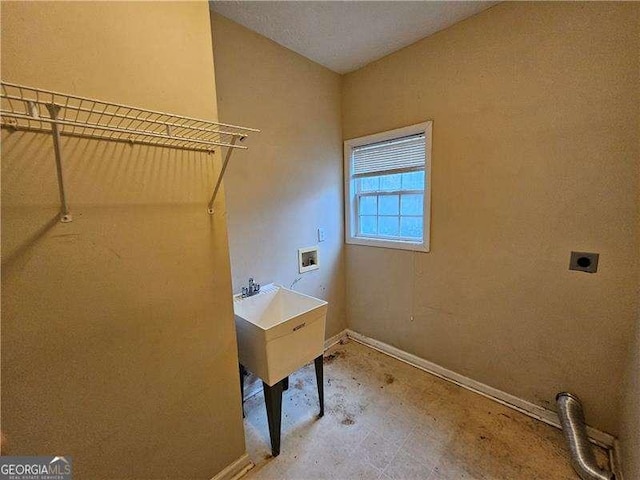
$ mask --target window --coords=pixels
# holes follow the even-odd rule
[[[345,141],[345,176],[346,243],[354,244],[423,251],[429,251],[430,175],[431,121],[421,124]]]

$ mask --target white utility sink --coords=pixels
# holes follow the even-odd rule
[[[274,284],[269,284],[262,287],[258,294],[248,297],[234,295],[234,309],[238,343],[240,364],[261,378],[267,385],[272,386],[322,354],[324,349],[324,342],[327,302]]]

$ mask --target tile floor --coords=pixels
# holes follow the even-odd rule
[[[262,392],[245,401],[245,427],[247,450],[255,466],[246,476],[246,480],[271,479],[352,479],[447,480],[470,479],[531,480],[580,479],[572,470],[561,431],[353,341],[331,347],[325,354],[325,416],[318,420],[318,404],[313,363],[290,376],[290,386],[283,396],[281,455],[271,458],[266,414]],[[607,465],[607,451],[597,448],[598,463]]]

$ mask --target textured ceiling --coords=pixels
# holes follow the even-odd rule
[[[354,70],[492,6],[499,2],[471,1],[308,1],[210,1],[211,9],[338,73],[346,73]]]

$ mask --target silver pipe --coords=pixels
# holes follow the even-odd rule
[[[610,471],[601,469],[597,464],[594,453],[591,447],[587,434],[583,409],[580,400],[576,396],[566,392],[556,394],[556,402],[558,409],[558,413],[564,434],[570,451],[573,468],[582,480],[615,480],[615,475]]]

